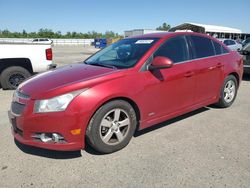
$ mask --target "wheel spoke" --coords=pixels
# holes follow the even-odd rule
[[[119,109],[115,109],[114,116],[114,121],[119,121],[120,115],[121,110]]]
[[[124,136],[122,134],[119,129],[116,133],[115,131],[115,133],[119,142],[121,142],[122,141]]]
[[[101,123],[101,127],[102,126],[109,128],[110,128],[112,124],[111,123],[111,122],[106,119],[103,119]]]
[[[124,120],[119,122],[119,127],[123,127],[129,125],[130,121],[129,122],[129,118],[127,118]]]
[[[113,134],[113,133],[110,128],[104,137],[103,136],[103,141],[106,143],[108,143],[111,138]]]
[[[229,89],[227,88],[225,88],[224,91],[225,93],[229,93]]]

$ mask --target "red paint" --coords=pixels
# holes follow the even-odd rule
[[[108,101],[117,98],[123,98],[133,102],[137,105],[140,115],[140,130],[166,120],[210,104],[216,103],[219,98],[219,91],[225,77],[232,73],[238,75],[239,81],[241,81],[243,69],[242,58],[238,53],[231,51],[227,54],[200,59],[190,60],[186,63],[175,64],[170,68],[140,71],[145,62],[158,47],[165,41],[172,37],[180,35],[197,35],[210,38],[215,39],[205,35],[194,33],[162,33],[158,34],[149,34],[141,37],[148,38],[157,37],[161,38],[147,51],[133,68],[125,69],[114,69],[82,64],[71,65],[41,74],[30,79],[20,86],[18,90],[32,97],[25,102],[26,106],[21,116],[16,117],[16,123],[18,128],[23,131],[23,137],[15,133],[14,137],[22,143],[48,149],[59,150],[77,150],[85,147],[85,132],[90,119],[97,109],[103,104]],[[74,99],[69,105],[65,111],[36,114],[33,112],[34,106],[34,101],[40,99],[46,99],[77,90],[89,88]],[[59,133],[65,137],[67,144],[48,144],[34,141],[30,136],[35,132],[54,132]],[[72,135],[70,130],[82,128],[81,135]],[[171,62],[165,59],[165,65]],[[156,64],[161,64],[157,59]]]

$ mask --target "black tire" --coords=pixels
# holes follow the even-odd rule
[[[2,71],[0,80],[2,88],[5,89],[16,89],[20,83],[26,79],[27,78],[31,76],[30,72],[26,69],[22,67],[18,66],[12,66],[7,68]]]
[[[221,88],[220,93],[220,98],[218,102],[217,104],[216,102],[216,106],[221,108],[225,108],[230,107],[233,103],[237,95],[238,88],[238,84],[237,80],[234,75],[230,75],[226,77]],[[226,95],[224,91],[224,90],[226,86],[231,80],[234,84],[235,88],[235,93],[231,101],[226,101],[225,99],[225,95]]]
[[[135,131],[137,122],[136,114],[133,108],[128,102],[121,100],[115,100],[110,102],[109,102],[100,107],[93,116],[90,121],[88,127],[86,131],[86,136],[88,144],[95,150],[101,153],[105,153],[105,154],[114,152],[119,150],[127,146],[133,135]],[[109,117],[110,118],[109,122],[110,122],[114,122],[115,118],[115,112],[111,112],[116,109],[117,110],[121,110],[119,114],[125,115],[124,116],[127,121],[127,115],[130,123],[126,129],[125,131],[120,128],[118,128],[121,134],[122,130],[123,132],[123,140],[116,144],[111,145],[109,145],[113,143],[105,143],[103,139],[107,134],[107,132],[111,130],[111,131],[115,131],[110,128],[106,128],[107,130],[106,132],[102,133],[102,128],[105,127],[101,125],[101,122],[107,119],[103,119],[109,115],[106,114],[110,114],[114,113],[114,117],[113,120]],[[116,137],[118,142],[119,142],[118,135],[117,137],[115,132],[111,133],[113,134],[110,140],[114,139],[115,141]],[[102,134],[106,134],[105,136],[102,136]],[[120,119],[123,118],[119,115]],[[111,123],[111,127],[113,124]],[[123,121],[118,120],[121,122]]]

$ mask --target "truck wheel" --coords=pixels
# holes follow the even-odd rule
[[[20,83],[24,81],[27,78],[31,76],[30,72],[26,69],[22,67],[18,66],[12,66],[7,68],[2,71],[0,80],[2,88],[5,89],[16,89]]]
[[[130,104],[125,101],[121,100],[115,100],[107,103],[98,109],[90,121],[86,133],[88,143],[97,151],[101,153],[111,153],[119,150],[123,148],[128,144],[132,137],[135,131],[137,121],[135,112],[133,108]]]
[[[220,92],[220,98],[216,106],[223,108],[225,108],[231,106],[235,99],[237,94],[238,85],[235,76],[231,75],[230,75],[225,78],[225,79]]]

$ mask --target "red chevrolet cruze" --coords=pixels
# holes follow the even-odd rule
[[[230,50],[216,39],[202,34],[186,33],[166,33],[150,34],[123,39],[98,52],[82,63],[70,65],[40,74],[26,81],[18,87],[13,96],[9,117],[12,124],[12,131],[15,139],[24,144],[55,150],[78,150],[85,147],[86,142],[96,150],[102,153],[109,153],[119,150],[128,144],[135,131],[149,127],[163,121],[211,104],[216,104],[220,107],[228,107],[234,102],[242,76],[243,64],[241,56],[236,52]]]

